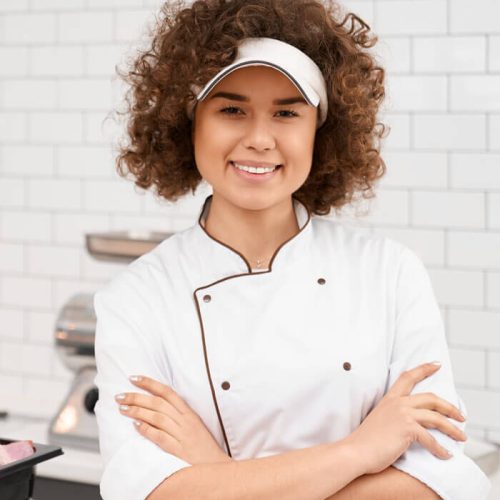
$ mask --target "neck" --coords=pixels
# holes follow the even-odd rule
[[[205,223],[205,229],[213,237],[241,253],[249,262],[252,268],[257,268],[257,260],[263,261],[260,267],[267,268],[274,253],[279,246],[299,232],[299,228],[294,210],[292,198],[273,206],[258,210],[251,210],[236,206],[214,193]]]

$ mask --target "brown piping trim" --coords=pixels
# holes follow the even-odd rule
[[[193,293],[195,301],[202,334],[202,340],[205,363],[212,395],[215,406],[216,411],[223,435],[226,446],[229,456],[232,457],[231,450],[228,441],[224,425],[223,424],[220,412],[218,405],[214,387],[210,371],[208,359],[206,346],[204,329],[199,306],[195,289],[195,292]]]
[[[247,267],[250,274],[256,274],[252,272],[251,265],[244,256],[240,252],[223,242],[214,237],[208,233],[204,227],[201,222],[202,216],[204,212],[209,199],[213,198],[213,194],[207,197],[204,203],[200,214],[198,220],[198,224],[205,234],[213,240],[229,249],[235,253],[240,256],[245,263]],[[257,274],[264,274],[272,270],[272,264],[277,254],[282,247],[302,232],[309,223],[311,219],[311,213],[307,206],[300,201],[292,195],[292,199],[297,199],[298,202],[305,207],[308,215],[308,217],[302,228],[299,229],[299,231],[284,242],[276,249],[270,261],[269,270],[264,272],[258,272]],[[218,282],[212,283],[214,284]]]
[[[302,232],[309,223],[311,219],[311,214],[307,206],[303,204],[300,200],[296,200],[303,205],[306,208],[308,217],[302,228],[299,229],[298,233],[297,233],[284,242],[277,248],[272,257],[270,261],[269,268],[269,272],[271,272],[273,262],[277,254],[282,247]],[[293,197],[292,195],[292,199],[297,199]]]
[[[205,211],[205,209],[209,199],[213,198],[213,194],[207,197],[203,205],[200,215],[198,219],[198,224],[201,228],[211,239],[231,250],[240,256],[244,261],[247,266],[249,272],[251,273],[251,266],[250,264],[244,256],[239,252],[233,248],[209,234],[204,227],[201,222],[202,216]]]
[[[214,195],[209,195],[205,201],[198,220],[198,224],[209,237],[215,241],[231,250],[240,256],[245,262],[249,271],[248,273],[241,273],[223,278],[204,286],[198,287],[193,293],[194,298],[201,330],[205,364],[211,391],[216,411],[223,435],[228,454],[232,457],[231,451],[219,408],[209,365],[203,322],[196,292],[222,282],[229,279],[250,275],[255,276],[272,272],[272,264],[279,250],[287,243],[298,235],[309,223],[311,219],[311,214],[308,208],[298,200],[306,209],[308,214],[308,219],[298,233],[294,235],[279,246],[274,253],[271,259],[268,271],[253,273],[250,265],[246,259],[241,253],[224,243],[211,236],[206,230],[201,223],[201,219],[208,201]]]

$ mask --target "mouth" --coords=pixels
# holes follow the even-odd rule
[[[284,166],[280,164],[273,167],[264,167],[266,168],[253,167],[237,164],[230,160],[230,164],[233,170],[243,178],[247,179],[256,180],[266,180],[271,178],[275,176],[277,172]]]

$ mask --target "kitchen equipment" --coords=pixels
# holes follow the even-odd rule
[[[163,232],[145,231],[134,230],[136,231],[115,231],[104,233],[92,233],[86,234],[86,246],[88,253],[98,260],[121,262],[128,262],[151,250],[158,244],[172,234]]]
[[[67,368],[75,373],[75,377],[65,398],[49,425],[48,438],[50,443],[95,451],[99,451],[98,430],[94,410],[98,397],[98,390],[94,383],[96,372],[94,349],[96,319],[93,306],[93,294],[85,293],[76,293],[63,306],[56,321],[54,338],[56,351]],[[115,231],[106,233],[90,233],[85,235],[87,250],[95,259],[128,263],[151,250],[162,241],[174,233],[168,233],[141,231]]]
[[[0,498],[6,500],[26,500],[30,499],[33,493],[35,478],[35,465],[39,463],[60,455],[64,453],[60,447],[32,442],[35,451],[32,455],[0,467]],[[5,445],[13,442],[16,440],[0,439],[0,444]]]
[[[96,372],[94,350],[95,328],[96,320],[93,307],[93,294],[80,293],[72,296],[63,307],[56,321],[55,336],[56,351],[67,368],[76,373],[75,377],[68,393],[56,415],[51,421],[49,427],[49,439],[51,443],[99,451],[97,427],[94,411],[94,407],[98,398],[98,391],[93,382]]]

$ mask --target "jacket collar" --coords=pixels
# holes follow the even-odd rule
[[[210,235],[201,223],[206,219],[212,200],[212,194],[206,198],[199,215],[197,222],[193,227],[196,244],[195,250],[197,254],[202,253],[201,258],[208,273],[214,280],[234,275],[249,274],[263,274],[295,264],[299,259],[308,254],[307,250],[311,237],[311,213],[303,203],[294,197],[292,197],[294,209],[299,227],[299,232],[279,246],[271,259],[269,270],[265,271],[252,272],[251,265],[243,255],[235,249]]]

